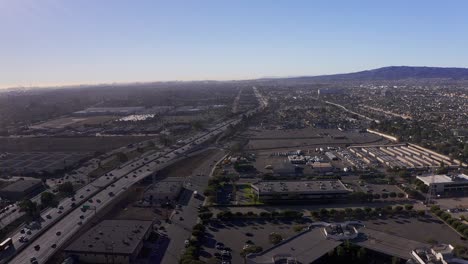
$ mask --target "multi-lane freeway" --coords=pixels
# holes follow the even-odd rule
[[[241,116],[216,125],[187,139],[179,141],[175,146],[159,151],[150,151],[139,157],[124,164],[118,168],[102,176],[78,190],[74,196],[61,201],[58,208],[51,208],[41,213],[42,220],[38,229],[23,229],[12,235],[14,253],[9,256],[4,257],[0,261],[12,263],[29,263],[33,257],[40,263],[44,263],[53,256],[58,249],[79,230],[81,226],[91,221],[94,214],[98,213],[120,197],[133,185],[157,171],[184,157],[184,155],[198,148],[198,146],[221,134],[231,125],[236,125],[241,122]],[[243,114],[250,116],[266,106],[267,102],[258,91],[254,88],[256,96],[260,103],[260,107]]]
[[[233,119],[222,123],[210,129],[206,132],[202,132],[178,143],[178,146],[173,149],[168,148],[160,152],[154,152],[134,160],[110,172],[106,175],[101,177],[79,190],[73,198],[68,198],[62,201],[58,208],[52,208],[42,213],[41,216],[44,220],[41,224],[41,229],[29,230],[28,243],[20,242],[20,238],[26,234],[19,232],[12,236],[14,246],[19,253],[9,260],[12,263],[28,263],[32,257],[35,257],[39,263],[44,263],[73,235],[79,230],[81,226],[91,220],[93,214],[98,213],[122,194],[130,187],[141,180],[175,161],[201,144],[209,140],[225,131],[229,125],[235,125],[240,122],[240,119]],[[81,205],[90,206],[91,209],[83,212]]]

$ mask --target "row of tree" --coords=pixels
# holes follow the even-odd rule
[[[261,212],[258,214],[254,212],[250,211],[245,213],[239,212],[234,213],[230,211],[222,211],[218,213],[217,212],[216,218],[222,220],[245,219],[259,218],[266,219],[299,219],[303,217],[303,213],[301,212],[291,210],[287,210],[285,211],[274,211],[270,213],[271,212]]]
[[[458,219],[452,217],[449,213],[442,210],[437,206],[432,206],[431,208],[431,212],[433,213],[449,225],[456,230],[462,235],[467,238],[468,238],[468,226]]]

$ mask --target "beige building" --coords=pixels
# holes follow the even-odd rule
[[[64,250],[65,254],[78,257],[80,263],[108,263],[125,264],[134,263],[143,245],[143,241],[148,238],[152,230],[152,221],[126,220],[104,220],[101,223],[89,230],[74,241]]]

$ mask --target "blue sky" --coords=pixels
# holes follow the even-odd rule
[[[279,76],[315,75],[356,71],[391,65],[407,65],[468,67],[468,1],[432,1],[428,0],[396,1],[347,1],[303,1],[221,0],[207,1],[203,0],[167,1],[147,0],[0,0],[0,87],[79,84],[167,80],[238,79]]]

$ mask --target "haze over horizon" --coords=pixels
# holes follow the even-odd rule
[[[394,1],[386,3],[371,1],[362,1],[357,4],[344,1],[296,1],[292,4],[284,2],[254,1],[221,2],[217,1],[188,2],[176,1],[167,2],[145,1],[69,1],[46,0],[39,2],[32,0],[0,0],[0,30],[3,40],[0,44],[1,71],[0,88],[24,86],[44,86],[184,80],[219,80],[250,79],[267,77],[304,76],[353,72],[395,65],[435,66],[440,67],[468,67],[468,37],[466,33],[468,3],[464,1],[451,1],[447,3],[436,1]]]

